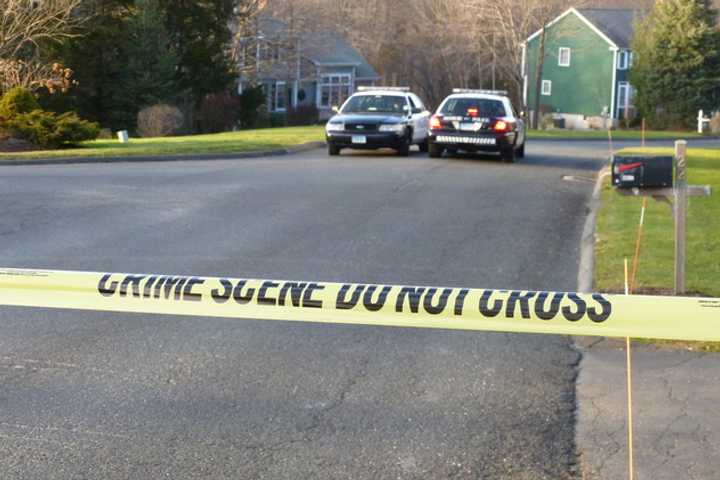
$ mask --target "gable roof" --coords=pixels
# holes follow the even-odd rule
[[[304,32],[299,35],[300,41],[300,55],[318,66],[351,66],[356,68],[356,77],[366,79],[377,79],[381,78],[360,52],[356,49],[344,38],[336,32],[330,31],[318,31],[314,32]],[[287,33],[288,25],[284,22],[276,18],[264,15],[259,20],[259,33],[267,37],[281,37]]]
[[[640,10],[626,9],[578,9],[578,12],[586,18],[606,35],[620,48],[630,48],[633,38],[636,21],[642,18],[642,14]]]
[[[635,28],[635,22],[642,17],[642,11],[631,9],[580,9],[570,8],[550,22],[546,27],[550,27],[563,19],[567,16],[573,14],[586,24],[602,38],[613,48],[630,48]],[[539,30],[526,39],[526,43],[530,42],[540,34],[542,30]]]

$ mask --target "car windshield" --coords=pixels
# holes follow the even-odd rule
[[[407,104],[404,96],[390,95],[357,95],[350,98],[342,110],[342,113],[370,114],[375,113],[383,113],[404,114],[404,108]]]
[[[443,106],[440,113],[446,116],[467,116],[487,118],[499,117],[503,117],[507,116],[503,102],[498,100],[471,98],[450,98]]]

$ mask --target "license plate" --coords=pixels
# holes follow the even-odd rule
[[[477,131],[478,127],[476,123],[461,123],[460,126],[460,130],[463,131]]]
[[[367,139],[366,136],[354,135],[352,137],[352,143],[355,144],[365,144],[367,143]]]

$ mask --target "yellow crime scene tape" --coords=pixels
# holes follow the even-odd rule
[[[720,341],[720,299],[635,296],[502,290],[308,282],[137,274],[75,272],[11,269],[0,269],[0,305],[31,307],[266,320],[275,320],[361,325],[590,336],[648,338],[694,341]]]

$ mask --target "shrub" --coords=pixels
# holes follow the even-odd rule
[[[554,116],[551,114],[542,114],[541,119],[540,117],[539,128],[542,130],[549,130],[555,128],[554,120]]]
[[[239,119],[241,128],[251,128],[258,127],[262,116],[266,115],[266,98],[262,85],[245,88],[243,92],[239,97],[240,101]]]
[[[235,125],[240,115],[240,99],[227,92],[221,93],[214,93],[205,97],[200,104],[197,117],[198,125],[202,133],[214,133],[225,132],[232,129]]]
[[[52,112],[43,111],[38,109],[31,112],[17,115],[8,122],[8,126],[13,133],[34,144],[49,148],[58,148],[62,146],[75,144],[83,141],[96,139],[99,134],[100,130],[97,124],[80,119],[73,111],[59,115]]]
[[[710,125],[710,132],[713,134],[720,134],[720,112],[717,112],[711,117],[709,127]]]
[[[304,106],[300,106],[288,109],[287,116],[287,126],[300,126],[313,125],[319,123],[319,112],[315,105],[306,105]]]
[[[26,114],[41,108],[31,91],[21,87],[17,87],[7,91],[0,100],[0,121],[8,122],[16,116],[20,114]]]
[[[142,109],[138,114],[137,121],[137,130],[141,137],[163,137],[179,133],[184,123],[184,118],[180,109],[174,106],[165,104],[160,104]]]

